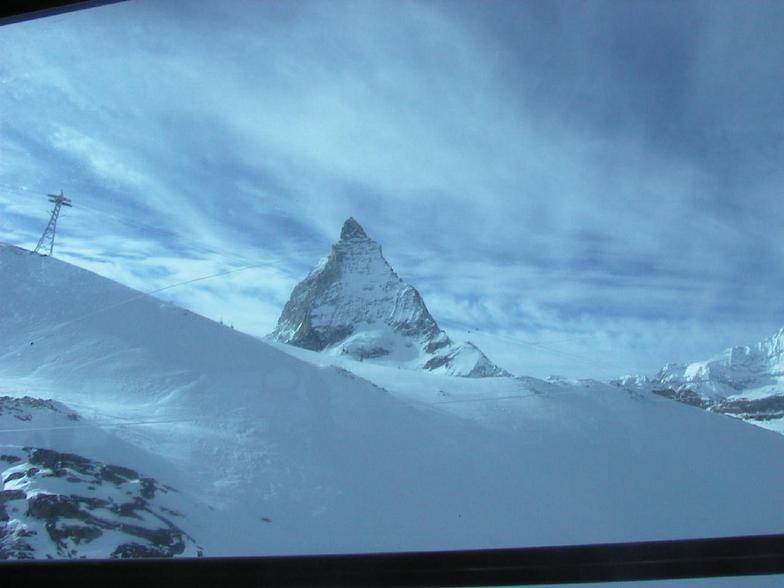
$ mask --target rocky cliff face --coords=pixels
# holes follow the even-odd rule
[[[683,403],[726,414],[784,433],[784,329],[780,329],[777,333],[752,346],[738,346],[730,348],[710,359],[689,364],[668,364],[652,377],[629,376],[613,381],[616,385],[631,389],[645,389]]]
[[[348,355],[359,360],[380,360],[455,375],[473,377],[504,376],[509,374],[493,364],[473,344],[455,345],[432,317],[418,291],[401,280],[383,256],[381,246],[367,235],[362,227],[352,217],[343,224],[339,241],[332,246],[332,251],[293,291],[272,334],[273,339],[308,349]]]

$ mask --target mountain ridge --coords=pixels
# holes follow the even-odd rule
[[[784,434],[784,327],[775,333],[752,345],[730,347],[709,359],[688,363],[668,363],[653,376],[625,376],[612,381],[615,385],[629,389],[646,390],[677,401],[711,411],[726,414]]]
[[[436,322],[417,289],[403,281],[383,256],[381,245],[369,237],[363,228],[352,216],[342,225],[339,241],[332,245],[332,251],[293,290],[271,335],[274,340],[311,350],[351,356],[357,360],[390,361],[405,367],[412,367],[450,375],[470,377],[503,377],[511,374],[491,362],[473,343],[455,344]]]

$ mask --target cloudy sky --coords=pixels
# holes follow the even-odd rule
[[[270,332],[290,291],[337,239],[342,221],[352,214],[378,242],[396,271],[421,291],[434,317],[457,339],[470,338],[505,368],[523,374],[610,377],[627,373],[652,373],[667,362],[703,359],[730,345],[752,343],[784,326],[784,36],[784,4],[777,1],[427,1],[134,1],[0,27],[0,240],[33,248],[48,218],[47,192],[62,191],[75,202],[62,216],[55,256],[144,290],[250,265],[258,267],[168,290],[160,295],[256,335]]]

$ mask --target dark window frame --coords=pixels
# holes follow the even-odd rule
[[[13,582],[102,584],[119,580],[123,583],[170,585],[185,581],[189,586],[266,585],[315,587],[320,586],[488,586],[676,579],[784,574],[784,534],[735,537],[508,549],[399,553],[233,558],[103,560],[29,560],[0,562],[0,577],[9,585]],[[115,0],[6,0],[0,6],[0,25],[9,24],[124,1]]]
[[[7,584],[32,581],[37,585],[106,585],[117,580],[134,585],[240,586],[261,585],[296,587],[360,586],[409,587],[440,586],[491,586],[677,579],[784,574],[784,534],[758,536],[507,549],[425,552],[258,557],[108,560],[31,560],[0,563],[0,575]]]

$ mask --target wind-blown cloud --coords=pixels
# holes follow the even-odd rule
[[[784,305],[775,294],[784,284],[784,264],[778,232],[784,217],[780,198],[784,137],[784,90],[777,81],[784,45],[777,35],[784,13],[778,3],[690,2],[576,3],[438,2],[234,2],[227,4],[139,0],[3,27],[0,41],[0,170],[1,238],[32,247],[47,220],[44,193],[63,189],[76,205],[63,216],[60,256],[143,290],[263,260],[265,267],[167,294],[180,303],[260,335],[271,330],[289,290],[329,248],[346,216],[354,215],[377,240],[401,276],[419,287],[437,319],[484,335],[483,346],[502,355],[509,370],[535,374],[593,375],[656,369],[663,359],[686,360],[711,354],[732,343],[749,343],[781,326]],[[486,333],[541,344],[514,352]],[[579,355],[595,367],[568,360]]]

